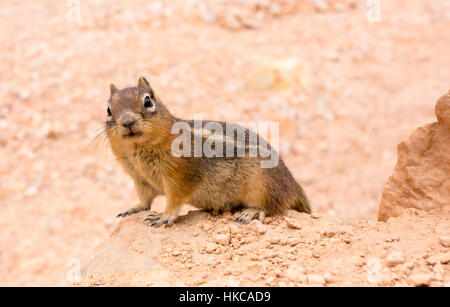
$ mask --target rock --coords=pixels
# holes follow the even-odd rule
[[[328,238],[331,238],[335,236],[336,234],[336,232],[334,231],[329,230],[325,231],[321,234],[324,236]]]
[[[266,227],[258,220],[252,220],[250,223],[250,227],[251,227],[253,231],[260,235],[264,235],[262,234],[266,233]]]
[[[414,208],[429,211],[444,211],[449,215],[450,183],[450,135],[450,91],[438,100],[435,111],[438,121],[417,129],[407,140],[398,145],[398,160],[394,172],[385,185],[383,191],[378,213],[378,220],[386,221],[391,217],[400,216],[405,208]]]
[[[397,235],[394,235],[390,236],[386,238],[385,239],[386,242],[393,242],[401,240],[399,239],[401,238]]]
[[[241,232],[241,230],[239,226],[235,223],[231,224],[230,223],[229,230],[230,228],[230,233],[234,235],[242,233]]]
[[[211,230],[212,226],[212,223],[209,221],[208,221],[204,223],[199,227],[205,231],[207,231]]]
[[[299,242],[299,240],[295,238],[290,238],[287,243],[291,246],[294,246],[298,244]]]
[[[213,253],[217,248],[217,244],[211,243],[212,242],[207,242],[206,245],[206,252],[209,253]]]
[[[232,238],[230,242],[233,247],[235,248],[239,248],[241,244],[241,243],[238,239],[234,238]]]
[[[229,233],[225,233],[227,234],[219,234],[214,236],[214,240],[218,243],[222,245],[228,245],[230,242],[231,237]]]
[[[295,264],[291,264],[288,268],[285,273],[286,277],[291,281],[296,282],[305,283],[307,278],[305,274],[304,275],[305,269],[301,266],[299,266]]]
[[[171,254],[173,255],[171,256],[178,256],[182,254],[179,250],[175,249],[176,250],[173,250]]]
[[[325,282],[328,284],[330,283],[334,283],[335,281],[335,279],[331,273],[327,272],[324,275]]]
[[[319,219],[320,217],[320,215],[316,213],[311,213],[310,216],[314,219]]]
[[[429,285],[431,282],[433,277],[431,273],[417,273],[410,276],[411,281],[413,282],[416,287],[423,286],[429,286]]]
[[[445,264],[449,263],[450,261],[450,252],[445,252],[447,253],[439,253],[428,257],[427,262],[432,265],[434,265],[438,263]]]
[[[389,267],[394,267],[400,264],[403,264],[405,261],[403,254],[400,252],[394,252],[388,255],[386,261],[387,259],[386,265]]]
[[[435,113],[439,123],[445,127],[449,130],[450,130],[450,90],[446,95],[442,96],[437,102],[435,108]]]
[[[229,227],[222,227],[224,228],[220,228],[217,232],[219,234],[227,234],[231,232]]]
[[[286,217],[284,220],[286,221],[288,227],[295,229],[299,229],[298,230],[302,229],[302,224],[301,226],[300,222],[295,219]]]
[[[443,236],[439,238],[439,241],[442,246],[446,247],[450,247],[450,236]]]
[[[307,276],[308,284],[311,285],[323,285],[325,284],[325,280],[323,276],[316,274],[311,274]]]

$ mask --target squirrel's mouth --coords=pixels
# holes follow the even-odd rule
[[[134,138],[142,136],[144,134],[141,132],[135,132],[131,131],[128,133],[123,135],[124,138]]]

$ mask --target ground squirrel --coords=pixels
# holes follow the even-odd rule
[[[256,217],[263,222],[265,216],[282,213],[286,209],[292,208],[302,212],[310,213],[310,206],[303,190],[297,183],[281,159],[274,167],[261,167],[261,162],[265,159],[259,155],[250,157],[249,152],[251,145],[249,140],[258,135],[250,130],[233,123],[232,128],[240,128],[244,131],[245,139],[238,140],[231,145],[233,155],[221,155],[209,157],[196,155],[194,149],[196,134],[195,121],[185,121],[173,116],[155,93],[146,78],[140,77],[137,86],[120,90],[112,84],[110,85],[111,95],[107,103],[107,118],[105,130],[114,154],[126,172],[133,179],[140,202],[137,206],[119,214],[122,217],[144,210],[149,210],[156,195],[164,195],[168,198],[165,210],[162,214],[151,213],[145,220],[151,221],[153,226],[172,226],[182,205],[186,203],[202,209],[218,212],[243,208],[236,220],[247,224]],[[180,134],[173,133],[173,126],[177,123],[183,124],[192,130],[193,134],[188,140],[190,146],[183,145],[184,155],[174,154],[174,143]],[[204,121],[200,130],[213,123],[224,128],[229,123]],[[225,136],[219,143],[214,143],[212,148],[220,144],[224,153],[229,141]],[[236,155],[240,148],[245,150],[245,155]],[[201,143],[205,142],[205,136],[201,136]]]

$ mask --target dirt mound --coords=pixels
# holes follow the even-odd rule
[[[450,216],[450,97],[450,91],[438,100],[435,110],[438,121],[417,129],[407,140],[398,145],[398,161],[394,172],[384,187],[378,215],[379,221],[384,221],[393,216],[399,216],[404,208],[415,208],[429,211],[436,210],[445,215]]]
[[[143,212],[123,220],[117,227],[109,239],[97,248],[92,258],[82,263],[82,277],[80,285],[202,286],[269,286],[324,285],[336,286],[351,285],[450,285],[449,250],[442,244],[449,220],[423,213],[411,208],[406,215],[391,219],[387,223],[360,221],[352,224],[330,217],[313,218],[306,214],[291,211],[284,217],[267,218],[264,224],[256,220],[247,225],[234,222],[232,214],[214,216],[202,211],[191,211],[185,215],[171,228],[153,228],[143,221],[147,213]]]

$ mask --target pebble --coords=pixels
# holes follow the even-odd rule
[[[172,256],[177,256],[181,255],[181,252],[179,250],[175,249],[172,251]]]
[[[296,219],[286,217],[284,220],[286,221],[287,225],[289,228],[298,229],[298,230],[302,229],[302,226],[299,221],[295,220]]]
[[[279,238],[270,238],[269,240],[270,244],[279,244],[280,240]]]
[[[230,233],[233,234],[240,234],[241,232],[241,230],[239,226],[235,224],[231,224],[229,225]]]
[[[228,245],[230,243],[231,235],[228,233],[224,234],[218,234],[214,236],[214,240],[218,243],[222,245]]]
[[[399,241],[400,239],[400,237],[396,235],[392,235],[394,236],[387,237],[385,240],[386,242],[390,242]]]
[[[319,219],[320,217],[321,216],[315,213],[311,213],[310,216],[314,219]]]
[[[298,239],[294,238],[290,238],[289,240],[288,238],[288,244],[292,246],[294,246],[298,244]]]
[[[229,227],[222,227],[224,228],[220,228],[217,232],[219,234],[227,234],[231,232]]]
[[[291,281],[296,282],[300,282],[305,283],[306,281],[306,275],[304,274],[305,270],[302,266],[294,265],[296,264],[291,264],[288,268],[285,273],[286,277]]]
[[[258,220],[253,220],[250,222],[250,226],[254,232],[260,235],[262,235],[266,233],[266,227]]]
[[[218,247],[217,244],[211,243],[212,242],[207,242],[206,245],[206,249],[207,253],[211,253],[210,254],[214,252],[217,248]]]
[[[334,283],[335,281],[335,279],[331,273],[327,272],[324,275],[325,282],[328,284],[329,283]]]
[[[387,256],[387,263],[386,263],[388,267],[394,267],[400,264],[403,264],[405,261],[403,254],[400,252],[393,252]]]
[[[206,222],[202,224],[201,227],[204,231],[209,231],[212,227],[212,223],[210,222]]]
[[[325,284],[325,280],[323,276],[316,274],[311,274],[307,276],[308,284],[313,285],[323,285]]]
[[[239,248],[241,244],[241,242],[236,238],[232,238],[230,242],[233,247],[235,248]]]
[[[335,236],[336,234],[336,232],[334,231],[325,231],[321,234],[324,234],[322,235],[328,238],[331,238]]]
[[[437,263],[445,264],[450,262],[450,252],[446,252],[448,253],[439,253],[428,257],[427,262],[432,265],[436,264]]]
[[[410,276],[411,281],[413,282],[416,287],[421,286],[428,286],[431,282],[433,277],[431,273],[417,273]]]
[[[446,247],[450,247],[450,236],[441,236],[443,237],[439,237],[439,241],[442,246]]]

